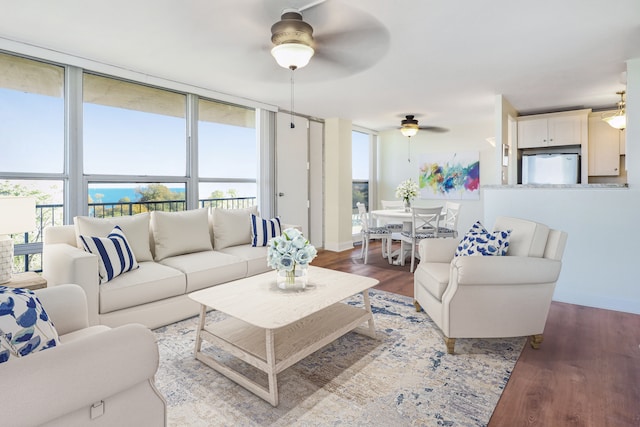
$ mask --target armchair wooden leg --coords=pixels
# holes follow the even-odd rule
[[[421,307],[419,302],[416,300],[415,299],[413,303],[416,311],[416,312],[420,312],[421,311]]]
[[[445,337],[445,342],[447,349],[447,353],[450,354],[454,354],[455,338],[451,338]]]
[[[531,347],[535,349],[539,349],[540,345],[543,341],[543,335],[541,334],[531,335],[531,342],[530,340]]]

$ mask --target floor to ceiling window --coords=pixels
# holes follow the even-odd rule
[[[258,167],[258,145],[256,135],[256,125],[255,110],[204,99],[198,101],[198,158],[199,198],[208,206],[229,208],[244,207],[256,204]]]
[[[271,138],[269,131],[257,132],[256,108],[222,102],[193,93],[187,93],[86,71],[78,67],[56,64],[0,51],[0,195],[34,195],[37,200],[38,224],[32,234],[16,236],[16,271],[41,269],[41,239],[44,226],[71,223],[74,215],[110,216],[129,215],[152,210],[172,211],[198,207],[215,207],[232,208],[256,205],[261,151],[272,146],[263,139]],[[269,130],[271,121],[266,119],[261,126]]]
[[[365,204],[365,206],[369,211],[369,187],[370,165],[370,135],[359,131],[352,131],[352,186],[353,234],[360,233],[360,225],[356,203],[360,202]]]
[[[83,170],[88,179],[88,214],[96,217],[129,215],[150,210],[186,210],[187,140],[186,95],[111,78],[85,73],[83,77]]]
[[[14,270],[19,271],[41,269],[40,259],[42,231],[46,225],[63,223],[63,201],[66,178],[64,158],[65,143],[64,114],[65,110],[64,87],[64,67],[0,53],[0,196],[30,196],[36,199],[38,208],[33,231],[14,236],[15,252]]]

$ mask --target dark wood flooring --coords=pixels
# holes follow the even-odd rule
[[[527,343],[489,422],[489,427],[546,426],[640,427],[640,315],[636,315],[569,304],[553,302],[550,311],[545,329],[544,340],[539,350],[533,350]],[[312,265],[374,277],[381,283],[375,288],[413,297],[413,276],[409,271],[409,264],[403,267],[390,265],[381,257],[380,244],[371,242],[367,266],[359,257],[360,247],[339,253],[321,250]]]

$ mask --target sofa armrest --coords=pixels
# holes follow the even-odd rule
[[[456,249],[459,243],[459,240],[454,238],[427,238],[420,241],[419,246],[420,262],[445,263],[450,263],[454,257]]]
[[[89,411],[91,405],[146,381],[152,381],[159,364],[158,348],[153,333],[141,324],[129,324],[64,344],[15,360],[0,364],[0,375],[4,389],[8,391],[0,401],[0,412],[6,425],[38,425],[83,408]]]
[[[40,289],[35,292],[53,323],[59,335],[63,335],[72,332],[89,327],[86,295],[80,286],[73,284],[64,284],[62,285]]]
[[[561,261],[534,257],[510,256],[463,256],[454,258],[451,266],[457,270],[457,281],[460,286],[469,285],[507,285],[528,284],[555,283],[559,276],[561,268]]]
[[[81,286],[86,294],[89,323],[92,325],[98,324],[98,312],[99,292],[98,287],[99,283],[98,260],[97,256],[65,243],[57,243],[43,245],[43,277],[47,280],[48,286],[71,283]]]

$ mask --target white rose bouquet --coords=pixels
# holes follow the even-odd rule
[[[281,235],[270,240],[267,255],[267,264],[272,268],[278,270],[283,270],[287,272],[287,277],[292,283],[295,277],[295,271],[297,266],[306,269],[308,265],[317,255],[317,250],[303,235],[300,231],[294,228],[288,228],[283,231]]]
[[[418,184],[414,182],[410,178],[400,183],[396,189],[396,193],[395,194],[396,198],[400,198],[404,200],[405,204],[409,204],[413,199],[417,197],[419,189]]]

